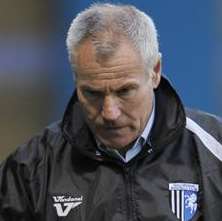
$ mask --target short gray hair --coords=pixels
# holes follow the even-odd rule
[[[81,41],[91,36],[92,37],[96,34],[101,32],[116,32],[123,36],[127,37],[133,44],[140,54],[145,64],[149,68],[153,68],[158,60],[159,56],[159,48],[157,35],[157,31],[153,21],[148,15],[134,7],[130,5],[119,5],[99,3],[100,4],[93,4],[87,9],[79,13],[74,19],[71,24],[68,32],[66,41],[68,53],[70,61],[72,57],[75,53],[75,51],[81,43]],[[115,41],[106,41],[105,46],[103,48],[104,43],[101,44],[100,50],[105,52],[112,53],[116,46]],[[71,65],[75,66],[72,60]]]

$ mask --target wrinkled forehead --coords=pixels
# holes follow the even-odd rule
[[[76,83],[78,88],[89,88],[95,90],[109,91],[113,91],[117,90],[123,87],[126,83],[134,87],[140,85],[144,80],[145,73],[143,64],[140,58],[131,45],[124,43],[120,45],[116,52],[112,56],[107,59],[103,60],[99,60],[97,56],[96,57],[96,52],[92,42],[88,41],[83,44],[78,53],[77,68]]]
[[[90,69],[99,68],[105,69],[108,68],[114,68],[123,65],[127,65],[131,64],[135,66],[142,66],[143,64],[142,60],[140,55],[134,47],[132,43],[128,40],[126,38],[118,39],[117,43],[110,41],[106,40],[105,42],[95,42],[93,38],[87,38],[80,44],[78,48],[75,52],[74,60],[73,61],[75,64],[75,70],[78,75],[90,71]]]

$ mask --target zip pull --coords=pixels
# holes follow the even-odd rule
[[[153,149],[151,148],[147,150],[148,154],[152,154],[153,153]]]
[[[151,142],[151,141],[149,138],[148,141],[147,140],[146,145],[147,151],[149,155],[153,153],[153,148]]]

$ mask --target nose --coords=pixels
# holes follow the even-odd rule
[[[121,113],[121,112],[116,101],[114,100],[116,99],[111,96],[105,96],[104,99],[103,103],[102,110],[101,114],[104,120],[111,121],[117,120],[119,117]]]

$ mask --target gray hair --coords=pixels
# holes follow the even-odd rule
[[[95,46],[97,51],[103,56],[107,54],[113,54],[113,51],[117,48],[118,44],[118,38],[114,38],[113,35],[117,33],[122,36],[127,37],[133,44],[140,54],[145,64],[149,69],[154,67],[159,57],[159,48],[157,36],[157,31],[154,24],[153,20],[146,14],[133,6],[129,5],[124,5],[104,4],[100,3],[98,4],[94,4],[87,9],[79,13],[73,20],[68,32],[66,41],[68,53],[70,61],[73,55],[75,55],[75,51],[81,43],[81,41],[91,36],[94,41]],[[105,33],[103,32],[112,33],[108,39],[98,40],[94,39],[97,33]],[[74,69],[75,65],[72,60],[71,64]]]

